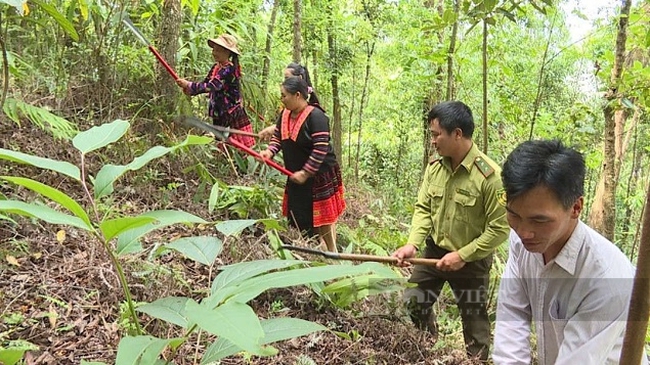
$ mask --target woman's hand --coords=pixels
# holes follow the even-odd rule
[[[295,172],[291,175],[289,179],[293,182],[300,185],[304,184],[307,180],[307,179],[311,177],[311,174],[304,170],[300,170],[296,172]]]
[[[259,138],[262,140],[270,140],[273,135],[275,132],[276,125],[272,125],[263,129],[263,130],[258,133]]]
[[[190,91],[189,86],[190,86],[190,82],[184,79],[179,78],[179,79],[176,80],[176,84],[181,88],[186,95],[190,95]]]
[[[263,162],[263,160],[268,160],[272,158],[273,157],[273,153],[269,150],[267,149],[263,151],[259,152],[260,158],[256,158],[260,161]]]

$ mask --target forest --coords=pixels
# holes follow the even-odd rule
[[[614,243],[648,278],[650,265],[639,265],[650,251],[650,215],[646,211],[650,174],[650,130],[646,111],[650,104],[650,6],[649,0],[588,1],[562,0],[61,0],[0,0],[0,50],[2,54],[0,136],[0,364],[479,364],[463,350],[463,328],[452,292],[446,287],[435,305],[439,326],[438,339],[412,326],[401,299],[411,269],[374,262],[361,263],[283,250],[282,244],[323,250],[316,241],[302,238],[281,214],[286,176],[250,155],[220,143],[218,136],[179,123],[179,116],[192,116],[209,123],[207,98],[185,96],[172,75],[192,81],[202,81],[214,62],[207,41],[225,33],[235,36],[240,53],[243,103],[255,133],[275,124],[282,106],[280,93],[284,70],[291,61],[305,65],[330,124],[331,142],[341,168],[347,206],[336,227],[338,248],[343,253],[387,256],[406,243],[422,174],[433,157],[427,111],[444,100],[460,100],[471,108],[476,126],[473,142],[499,165],[518,144],[528,140],[558,139],[582,152],[586,158],[585,206],[580,219]],[[491,321],[496,316],[497,290],[509,251],[505,242],[496,250],[490,274],[488,309]],[[650,350],[647,318],[630,331]],[[267,142],[257,138],[253,151],[263,151]]]

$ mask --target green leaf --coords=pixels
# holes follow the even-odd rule
[[[224,243],[218,237],[210,236],[196,236],[192,237],[180,238],[166,245],[166,247],[177,251],[189,258],[205,265],[210,266],[221,252]]]
[[[221,184],[222,183],[218,182],[212,186],[209,198],[208,205],[208,210],[210,213],[214,211],[216,204],[217,204],[221,189]]]
[[[124,232],[147,224],[155,221],[155,218],[144,215],[133,217],[124,217],[113,219],[103,221],[100,225],[100,229],[102,232],[107,242],[116,236]]]
[[[275,342],[303,336],[314,332],[327,330],[327,328],[319,324],[301,319],[282,317],[284,318],[275,318],[263,320],[260,322],[265,335],[261,342],[261,345],[271,344]],[[241,349],[225,338],[220,338],[208,347],[201,361],[201,364],[206,364],[217,361],[241,351]]]
[[[185,297],[165,297],[157,300],[151,303],[147,303],[136,308],[137,311],[145,313],[153,317],[179,326],[183,328],[187,328],[188,322],[185,310],[186,305],[189,299]]]
[[[629,99],[627,98],[622,98],[621,101],[623,105],[627,108],[631,109],[635,109],[634,103]]]
[[[39,6],[54,19],[69,36],[75,41],[79,41],[79,36],[74,27],[72,23],[66,19],[64,15],[60,13],[51,5],[43,2],[39,0],[30,0]]]
[[[232,301],[245,303],[267,290],[273,288],[280,288],[330,280],[345,276],[367,274],[376,271],[378,266],[383,266],[376,263],[365,263],[358,265],[330,265],[297,269],[285,271],[275,272],[248,279],[234,287],[227,287],[232,297],[227,300]]]
[[[143,216],[151,217],[156,219],[156,221],[137,228],[129,230],[119,235],[116,250],[118,256],[135,252],[138,252],[142,250],[139,240],[139,238],[152,231],[168,226],[181,223],[207,223],[205,220],[192,214],[186,212],[175,210],[157,210],[144,213]]]
[[[67,209],[86,223],[88,231],[92,229],[92,225],[88,216],[84,209],[74,200],[64,193],[59,190],[31,179],[19,177],[4,176],[0,176],[3,179],[25,187],[50,199]]]
[[[334,297],[334,303],[340,307],[345,307],[353,303],[366,297],[383,293],[395,292],[404,289],[404,283],[408,280],[395,273],[389,277],[372,273],[374,274],[371,274],[342,279],[326,286],[322,291],[328,294],[333,294],[329,297]]]
[[[162,364],[166,363],[158,358],[167,346],[173,346],[184,340],[179,338],[165,339],[161,339],[151,336],[126,336],[121,339],[119,343],[116,361],[115,365],[141,365]]]
[[[168,153],[185,146],[199,144],[206,144],[213,140],[208,137],[202,137],[190,135],[182,142],[172,147],[155,146],[150,149],[140,156],[135,158],[133,161],[126,165],[116,165],[108,164],[102,167],[95,178],[95,197],[98,198],[109,194],[113,192],[113,183],[126,172],[138,170],[154,159],[161,157]]]
[[[217,275],[211,286],[211,295],[207,300],[211,302],[214,301],[214,306],[224,298],[221,294],[221,290],[227,287],[235,286],[245,280],[259,275],[265,272],[273,270],[281,269],[297,265],[303,265],[309,262],[298,260],[262,260],[238,263],[226,266],[222,268],[222,272]]]
[[[0,364],[9,365],[14,365],[22,359],[24,354],[27,350],[25,349],[0,349]]]
[[[97,149],[104,147],[120,139],[127,131],[130,125],[128,121],[118,119],[112,122],[93,127],[85,131],[78,133],[73,139],[73,146],[83,154],[86,154]]]
[[[224,235],[229,236],[238,234],[245,229],[255,224],[258,220],[231,220],[218,223],[215,228]]]
[[[67,162],[55,160],[31,155],[16,151],[7,150],[7,149],[0,148],[0,159],[2,159],[14,162],[31,165],[36,167],[53,171],[69,176],[78,181],[81,181],[79,168]]]
[[[88,227],[84,221],[76,217],[64,214],[46,206],[31,204],[19,201],[9,200],[0,200],[0,211],[38,218],[49,223],[56,224],[67,225],[87,230],[92,230],[92,227]]]
[[[250,306],[242,303],[230,302],[216,308],[212,309],[204,305],[200,305],[192,300],[188,300],[186,308],[187,318],[204,330],[210,333],[227,339],[240,348],[252,354],[262,356],[268,356],[277,353],[277,350],[270,348],[263,348],[260,343],[264,335],[261,325],[257,316]]]
[[[12,98],[6,98],[3,110],[9,119],[21,126],[21,120],[26,119],[35,126],[52,134],[55,138],[59,138],[67,140],[71,139],[77,132],[76,125],[65,119],[54,114],[43,108],[28,104],[23,101]]]

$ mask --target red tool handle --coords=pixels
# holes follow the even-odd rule
[[[174,79],[174,80],[178,80],[180,78],[179,77],[176,73],[169,65],[164,59],[152,45],[147,46],[149,49],[167,71]]]
[[[261,155],[255,151],[251,149],[235,139],[229,137],[227,143],[231,144],[237,148],[243,151],[252,156],[262,159]],[[293,175],[293,173],[274,161],[269,159],[263,159],[264,163],[274,168],[289,177]]]

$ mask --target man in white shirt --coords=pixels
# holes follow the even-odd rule
[[[629,260],[615,245],[586,225],[579,219],[583,206],[585,168],[584,157],[575,150],[564,146],[558,141],[527,141],[515,148],[507,158],[502,171],[502,179],[506,193],[508,221],[511,227],[509,256],[499,289],[493,357],[495,365],[530,364],[532,359],[530,341],[531,323],[535,326],[538,361],[539,365],[618,364],[622,344],[635,269]],[[643,365],[648,363],[644,355]]]

